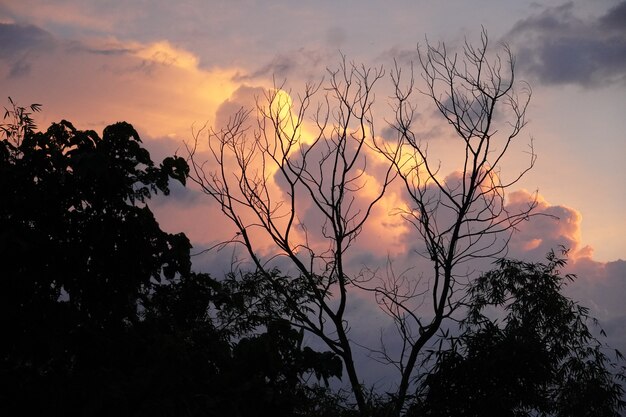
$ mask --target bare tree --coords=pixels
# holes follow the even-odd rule
[[[345,269],[345,257],[350,247],[360,233],[374,206],[383,196],[388,185],[396,175],[393,164],[389,163],[374,197],[359,208],[355,205],[359,193],[366,185],[367,161],[364,148],[373,146],[374,126],[371,109],[374,99],[372,92],[374,84],[384,76],[382,68],[372,69],[347,63],[344,59],[337,70],[330,71],[327,84],[308,84],[297,105],[291,105],[279,87],[269,90],[263,98],[257,99],[257,108],[253,110],[242,109],[232,116],[225,129],[209,131],[209,145],[217,170],[207,171],[197,157],[198,135],[193,147],[188,147],[194,180],[209,195],[219,203],[222,211],[236,226],[238,233],[233,241],[244,245],[256,267],[273,285],[273,289],[288,303],[295,324],[319,337],[330,349],[341,357],[359,410],[366,410],[366,400],[355,364],[345,316],[351,280]],[[276,257],[286,258],[296,271],[291,284],[285,285],[284,279],[278,280],[273,272]],[[323,88],[325,94],[310,117],[315,127],[315,137],[303,138],[303,127],[312,99]],[[305,210],[299,205],[304,199],[310,203],[316,217],[321,218],[321,227],[312,230],[301,217]],[[256,249],[254,233],[260,233],[275,245],[266,259]],[[255,128],[248,125],[250,114],[256,110],[258,116]],[[235,162],[235,172],[229,172],[229,157]],[[276,186],[281,186],[282,197],[277,197]],[[302,304],[302,293],[306,294],[307,304]]]
[[[520,222],[527,220],[536,204],[536,200],[530,201],[523,211],[508,212],[505,203],[506,190],[515,185],[534,164],[536,158],[531,141],[529,145],[529,163],[524,169],[508,181],[502,178],[500,168],[503,159],[526,123],[526,111],[532,91],[525,83],[518,92],[514,76],[515,60],[507,45],[503,46],[504,56],[488,57],[488,35],[483,30],[480,43],[476,48],[466,41],[462,54],[450,53],[444,44],[434,45],[427,42],[424,49],[418,49],[420,67],[425,89],[417,91],[412,69],[406,82],[400,67],[396,66],[391,75],[395,89],[395,120],[393,124],[398,134],[398,143],[392,146],[379,143],[378,148],[392,160],[410,198],[410,206],[401,213],[423,239],[424,250],[421,254],[433,265],[425,287],[402,284],[406,277],[390,275],[380,286],[373,289],[381,306],[394,320],[401,335],[403,346],[400,358],[388,358],[384,345],[380,352],[400,369],[401,378],[396,397],[396,409],[398,413],[404,405],[419,355],[447,318],[453,318],[456,310],[463,306],[463,289],[471,275],[469,264],[478,259],[503,256],[512,233]],[[461,169],[455,177],[440,178],[440,163],[428,155],[428,142],[416,136],[414,124],[416,108],[412,98],[417,92],[429,97],[456,137],[449,151],[460,150],[464,156]],[[416,304],[429,306],[431,314],[417,313]]]
[[[427,141],[420,140],[414,127],[417,90],[412,68],[407,81],[397,64],[390,75],[395,91],[391,98],[397,141],[384,141],[375,134],[372,110],[375,84],[384,76],[382,67],[373,69],[342,62],[325,83],[307,85],[295,106],[287,101],[280,88],[273,88],[257,101],[256,109],[239,109],[222,129],[208,131],[211,161],[201,161],[198,152],[199,132],[188,149],[193,180],[214,199],[239,232],[232,242],[244,245],[257,270],[266,276],[274,291],[283,298],[294,324],[314,334],[342,358],[358,408],[366,416],[369,406],[354,360],[354,341],[349,339],[346,312],[352,287],[371,290],[385,312],[393,318],[403,347],[395,358],[383,348],[378,352],[400,371],[400,380],[390,413],[400,416],[405,406],[420,354],[449,317],[463,305],[462,289],[469,278],[466,265],[479,258],[492,258],[502,254],[515,227],[529,216],[536,203],[531,201],[523,212],[507,212],[504,195],[536,161],[531,141],[529,166],[510,181],[501,179],[500,164],[526,123],[525,114],[531,91],[524,84],[518,97],[514,75],[514,58],[506,46],[503,57],[488,58],[488,39],[484,31],[478,48],[466,43],[462,55],[450,54],[444,45],[428,45],[418,54],[425,88],[421,93],[430,98],[459,139],[452,145],[465,154],[462,169],[453,180],[439,177],[439,163],[429,159]],[[397,176],[401,179],[411,204],[401,213],[420,235],[425,247],[423,254],[433,267],[420,287],[411,276],[390,274],[378,285],[346,270],[346,258],[377,203]],[[366,185],[367,149],[382,153],[389,162],[374,196],[363,205],[359,193]],[[295,271],[291,278],[278,277],[273,268],[278,258],[286,259]],[[273,249],[264,257],[258,246],[258,233],[273,243]],[[303,217],[313,211],[322,221],[319,228],[311,228]],[[305,139],[303,132],[307,116],[314,123],[314,137]],[[322,92],[322,98],[309,116],[311,103]],[[425,304],[432,310],[424,314]]]

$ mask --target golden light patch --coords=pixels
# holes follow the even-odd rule
[[[264,132],[265,135],[274,135],[276,139],[281,141],[282,149],[288,150],[286,156],[290,156],[300,149],[303,143],[308,141],[305,138],[310,136],[302,134],[304,133],[298,116],[298,112],[289,93],[281,89],[273,90],[269,89],[264,103],[262,97],[257,104],[257,117],[261,120],[265,119],[271,123],[273,131],[269,132]],[[265,129],[269,129],[269,125],[265,123]]]
[[[272,95],[272,99],[270,103],[270,110],[272,115],[275,115],[276,118],[285,122],[285,123],[291,120],[297,121],[293,112],[293,101],[290,95],[285,91],[281,89],[277,89]]]

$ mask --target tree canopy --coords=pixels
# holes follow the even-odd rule
[[[162,232],[147,203],[155,193],[169,194],[169,180],[186,181],[188,166],[181,157],[169,157],[156,166],[132,125],[122,122],[106,127],[101,138],[93,131],[79,131],[68,121],[53,124],[44,132],[37,132],[31,113],[38,110],[38,105],[25,108],[14,105],[6,112],[0,149],[0,256],[3,270],[0,318],[3,334],[0,350],[0,412],[4,415],[221,415],[246,416],[271,411],[276,415],[294,415],[313,408],[310,399],[318,392],[303,383],[305,375],[312,374],[325,381],[341,375],[341,363],[330,353],[320,353],[302,345],[302,335],[278,316],[245,312],[246,306],[255,303],[256,290],[244,288],[233,279],[218,282],[208,275],[191,272],[190,243],[185,235]]]
[[[445,416],[557,416],[561,417],[590,416],[619,416],[619,412],[626,404],[622,399],[625,376],[621,353],[615,350],[615,359],[611,358],[609,349],[593,334],[594,329],[603,336],[603,331],[589,315],[589,310],[562,294],[564,284],[576,278],[571,275],[561,275],[560,270],[565,264],[565,260],[550,252],[545,263],[530,263],[506,259],[498,261],[497,268],[474,281],[469,290],[467,316],[461,323],[462,334],[447,339],[450,348],[434,351],[436,361],[433,372],[426,377],[418,392],[418,400],[410,415]]]

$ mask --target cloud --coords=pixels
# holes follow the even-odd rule
[[[117,5],[112,2],[101,3],[75,0],[42,1],[38,0],[3,1],[0,5],[0,12],[7,16],[14,16],[20,19],[27,15],[29,21],[39,26],[49,23],[57,27],[62,27],[66,30],[73,28],[81,28],[91,31],[97,30],[106,32],[110,32],[115,22],[124,21],[129,13],[127,5],[122,3]]]
[[[0,43],[4,46],[0,50],[0,58],[4,59],[18,55],[27,50],[41,50],[52,46],[56,43],[52,35],[48,32],[33,25],[26,25],[7,23],[0,23]]]
[[[432,272],[432,266],[427,259],[418,255],[426,255],[424,243],[416,230],[397,213],[399,208],[413,207],[400,181],[396,181],[373,209],[357,240],[353,241],[345,259],[353,274],[359,273],[365,266],[372,271],[380,270],[384,272],[389,257],[393,263],[395,271],[406,271],[408,279],[416,280],[423,279],[423,284],[428,286],[428,279]],[[580,233],[581,215],[574,210],[563,206],[551,205],[538,195],[538,206],[531,221],[522,224],[510,242],[509,256],[538,261],[543,260],[548,251],[563,246],[571,248],[573,253],[580,257],[590,253],[590,248],[582,247]],[[372,149],[364,147],[361,154],[368,159],[366,164],[361,158],[356,165],[358,178],[344,200],[345,207],[350,206],[350,213],[361,219],[369,204],[377,196],[388,162]],[[304,236],[303,224],[308,232],[308,243],[319,255],[330,247],[324,232],[325,223],[323,212],[311,201],[309,192],[302,187],[296,187],[295,200],[297,211],[292,238],[292,245],[302,243]],[[332,159],[323,159],[322,153],[326,149],[321,142],[311,151],[311,138],[316,136],[315,125],[306,122],[302,129],[302,145],[291,154],[292,164],[302,165],[302,152],[307,152],[307,163],[318,180],[326,176],[322,188],[328,196],[330,190],[328,180],[333,172]],[[256,151],[247,162],[249,173],[257,170],[266,179],[271,201],[279,208],[275,216],[286,215],[290,207],[290,191],[285,180],[276,169],[262,163],[260,151]],[[230,116],[241,108],[254,108],[257,98],[263,99],[264,88],[244,86],[238,89],[217,108],[215,118],[217,130],[225,126]],[[534,197],[524,190],[509,194],[506,210],[510,213],[524,213]],[[253,237],[258,245],[258,252],[272,258],[277,249],[257,227]],[[502,245],[508,240],[508,234],[504,233],[493,241],[489,235],[472,244],[490,252],[494,245]],[[440,229],[446,229],[452,220],[450,213],[441,205],[437,214],[437,224]],[[493,268],[489,261],[472,261],[461,274],[471,271],[485,271]],[[439,180],[456,190],[462,179],[457,171]],[[238,170],[235,160],[226,158],[225,172],[232,173]],[[242,213],[242,219],[249,224],[257,223],[253,212]],[[214,170],[218,167],[211,156],[207,154],[207,170]],[[208,218],[220,218],[228,224],[227,219],[217,211],[212,210]],[[349,156],[354,151],[355,143],[349,143],[346,151]],[[428,190],[427,197],[437,198],[436,189]],[[247,131],[247,141],[253,141],[255,136],[251,131]],[[256,113],[252,113],[251,129],[255,128],[254,121]],[[228,236],[221,236],[224,240],[233,236],[231,227]],[[476,213],[491,213],[476,207]],[[214,235],[224,226],[213,228]],[[237,190],[235,182],[230,190]],[[271,141],[273,132],[267,132]]]
[[[579,278],[567,288],[568,294],[591,309],[591,315],[598,317],[609,334],[608,342],[617,348],[624,349],[626,341],[619,333],[620,326],[626,325],[626,310],[621,302],[626,290],[626,261],[603,263],[593,261],[591,248],[583,244],[580,228],[582,217],[579,212],[569,207],[549,203],[541,196],[520,190],[508,194],[506,209],[512,213],[523,211],[535,197],[538,202],[534,217],[521,224],[509,243],[509,257],[532,261],[543,261],[548,251],[563,246],[571,249],[571,259],[567,271],[578,274]],[[398,181],[391,187],[383,200],[378,203],[358,238],[347,253],[346,265],[352,276],[362,271],[364,278],[376,276],[370,284],[375,285],[392,268],[397,277],[404,277],[407,281],[396,281],[400,285],[410,285],[407,289],[427,289],[432,268],[430,261],[418,255],[425,250],[419,234],[397,215],[392,215],[395,209],[409,204]],[[192,186],[191,195],[181,195],[182,190],[173,190],[177,198],[158,205],[155,210],[165,230],[184,231],[191,237],[196,252],[235,237],[235,230],[213,201]],[[352,338],[367,346],[378,349],[380,334],[371,328],[386,330],[383,337],[389,351],[399,351],[400,342],[389,319],[378,308],[371,295],[353,287],[350,294],[350,309],[348,315]],[[218,277],[239,265],[245,270],[254,266],[244,261],[248,257],[241,246],[231,245],[194,258],[194,268],[211,272]],[[259,86],[247,85],[237,89],[216,108],[214,118],[217,128],[224,125],[231,114],[241,108],[252,108],[265,89]],[[369,161],[360,180],[367,185],[355,194],[352,203],[354,213],[364,209],[380,185],[380,175],[385,163],[370,149],[364,151]],[[307,224],[311,244],[323,249],[327,247],[322,234],[322,215],[299,188],[296,202],[299,212],[298,222]],[[363,374],[364,378],[384,384],[395,382],[392,367],[370,368]],[[277,202],[288,200],[287,187],[276,176],[276,171],[269,171],[271,197]],[[494,268],[489,259],[475,262],[458,273],[463,274],[470,270],[475,274]],[[426,318],[429,314],[429,297],[423,296],[411,300],[416,311]],[[259,244],[257,253],[270,258],[276,249],[270,243]],[[274,263],[286,274],[294,269],[283,258],[277,258]],[[442,179],[451,186],[460,180],[459,174],[454,172]],[[359,349],[357,355],[362,363],[368,363],[365,350]],[[255,221],[251,213],[242,213],[242,220],[249,222]],[[319,157],[308,160],[312,166],[319,167]],[[302,234],[296,229],[293,242],[302,240]],[[313,127],[305,125],[304,135],[312,135]],[[443,228],[449,216],[443,212],[440,221]],[[305,139],[302,151],[308,150],[311,142]],[[253,237],[262,243],[263,236],[257,231]],[[300,153],[293,153],[294,162],[300,159]],[[228,165],[227,172],[234,170]]]
[[[164,157],[177,152],[181,156],[185,156],[183,140],[190,140],[193,125],[212,124],[219,108],[239,86],[231,81],[238,68],[201,68],[194,54],[167,41],[143,42],[125,41],[110,37],[89,37],[79,41],[57,37],[37,26],[3,22],[0,26],[0,41],[7,47],[0,50],[0,91],[16,100],[20,105],[43,103],[43,111],[37,115],[38,125],[45,129],[50,123],[65,119],[70,121],[79,129],[92,129],[100,133],[105,126],[123,120],[134,125],[155,161],[160,162]],[[185,231],[196,245],[207,246],[234,235],[233,227],[225,222],[218,207],[211,205],[209,199],[194,187],[182,188],[173,184],[170,198],[158,197],[150,203],[164,229],[173,232]]]
[[[338,56],[337,52],[331,52],[325,48],[307,47],[302,47],[297,49],[284,52],[277,54],[264,64],[259,67],[247,71],[243,71],[235,76],[232,80],[241,82],[253,80],[275,79],[279,83],[285,80],[290,80],[291,84],[294,80],[311,80],[315,81],[324,75],[327,64],[334,61]]]
[[[252,109],[244,135],[232,139],[238,143],[238,150],[251,151],[246,162],[247,175],[263,177],[274,212],[273,217],[278,228],[284,232],[291,207],[291,190],[286,179],[270,158],[263,159],[263,151],[255,147],[257,138],[263,147],[267,138],[270,148],[276,145],[274,133],[267,122],[264,136],[258,131],[257,118],[264,119],[257,106],[267,109],[267,93],[273,91],[259,86],[244,85],[235,90],[231,96],[219,105],[215,113],[213,130],[218,132],[226,127],[234,114],[241,109]],[[404,251],[403,244],[399,239],[405,232],[406,225],[399,216],[389,216],[391,212],[402,204],[402,188],[398,182],[375,206],[370,214],[370,220],[362,230],[359,238],[349,252],[356,254],[351,261],[357,270],[373,263],[385,262],[388,254],[396,254]],[[361,149],[363,158],[359,158],[350,175],[355,180],[350,185],[343,202],[344,210],[360,220],[366,213],[369,203],[378,197],[389,162],[381,155],[366,146]],[[310,119],[310,115],[304,115],[305,119],[296,135],[299,139],[288,154],[293,166],[302,166],[303,154],[307,153],[306,162],[310,174],[321,182],[322,191],[327,199],[335,190],[331,191],[330,179],[333,175],[333,158],[325,159],[323,154],[328,151],[327,144],[323,139],[311,148],[314,139],[320,135],[318,126]],[[295,189],[296,216],[290,232],[290,242],[293,248],[305,242],[305,228],[308,234],[308,244],[319,255],[327,251],[329,247],[329,241],[324,232],[326,217],[311,199],[309,190],[300,184]],[[249,207],[239,206],[241,219],[247,224],[258,253],[271,258],[279,250],[262,229],[254,225],[260,221]],[[224,172],[230,183],[230,192],[241,199],[237,176],[240,168],[230,149],[225,158]],[[206,143],[204,134],[201,139],[201,152],[196,155],[197,162],[204,164],[207,175],[219,168]],[[283,108],[280,112],[298,122],[298,117],[292,108]],[[358,143],[354,141],[348,141],[346,156],[354,155]],[[278,96],[285,105],[292,103],[291,97],[284,91],[278,91]],[[321,203],[322,199],[315,185],[311,188]],[[229,223],[226,217],[216,212],[222,223]],[[231,226],[227,236],[220,236],[222,240],[233,237]],[[353,227],[356,222],[350,222],[349,227]],[[312,112],[317,108],[311,105]],[[332,134],[329,129],[324,133]]]
[[[536,197],[537,205],[529,220],[520,224],[517,231],[513,236],[509,245],[510,256],[535,261],[542,261],[550,250],[557,250],[561,247],[568,249],[573,257],[589,253],[590,248],[582,246],[580,227],[582,217],[580,213],[574,209],[560,205],[551,205],[540,195],[536,195],[524,190],[520,190],[508,194],[507,211],[517,211],[525,209]]]
[[[81,129],[90,128],[100,132],[104,126],[124,119],[151,137],[172,136],[180,139],[189,137],[193,123],[204,123],[215,115],[215,110],[238,86],[231,81],[238,68],[200,68],[195,55],[166,41],[145,43],[107,38],[91,38],[80,41],[60,39],[33,25],[0,24],[0,39],[9,46],[0,52],[0,87],[4,93],[23,103],[39,102],[44,106],[39,120],[41,125],[67,118]]]
[[[257,102],[262,103],[267,92],[267,89],[258,86],[254,87],[246,85],[241,85],[235,90],[229,98],[220,104],[216,112],[214,129],[218,130],[226,128],[235,114],[240,111],[255,111],[257,104]],[[253,120],[250,120],[246,127],[249,129],[252,128]]]
[[[528,18],[518,21],[504,38],[507,42],[512,43],[516,52],[519,69],[546,84],[576,84],[587,87],[626,82],[626,2],[621,2],[598,17],[578,18],[573,3],[569,2],[558,7],[548,8]]]
[[[135,49],[134,54],[145,61],[152,62],[160,65],[169,66],[173,66],[184,69],[191,70],[197,69],[198,65],[198,58],[190,52],[176,48],[167,41],[160,41],[150,44],[141,46]]]
[[[261,226],[259,217],[263,217],[262,209],[252,209],[246,201],[250,196],[241,190],[239,181],[243,178],[240,163],[245,165],[247,179],[262,188],[257,190],[274,211],[271,219],[279,230],[283,230],[289,210],[288,197],[284,195],[274,178],[277,167],[259,146],[263,146],[265,137],[261,133],[256,121],[262,121],[261,107],[266,99],[266,95],[272,90],[259,86],[242,85],[218,105],[208,127],[198,137],[198,144],[194,160],[204,181],[205,191],[220,193],[222,184],[227,184],[231,202],[237,211],[237,217],[246,227],[246,231],[257,253],[261,256],[273,257],[277,249],[267,231]],[[202,225],[191,230],[194,239],[199,239],[203,246],[210,247],[234,238],[236,232],[234,223],[222,213],[220,205],[207,193],[202,204],[206,212],[203,216],[197,213],[193,215]],[[246,257],[242,250],[243,246],[239,245],[235,251],[235,258],[242,259]],[[250,112],[247,119],[234,118],[241,111]],[[268,126],[266,133],[269,141],[273,141],[273,134]],[[204,237],[198,234],[199,229],[211,232]],[[220,269],[226,265],[220,260],[216,265]],[[218,161],[221,149],[224,144],[223,158]],[[214,251],[207,257],[217,259]],[[281,97],[287,97],[287,93],[279,91]],[[185,211],[196,210],[191,207],[185,206]],[[187,231],[190,224],[185,224],[182,230]],[[177,212],[173,209],[168,215],[173,216]],[[297,226],[291,235],[298,235]]]
[[[605,263],[593,260],[593,248],[584,244],[581,230],[582,214],[576,210],[562,205],[552,205],[539,195],[537,197],[538,205],[534,212],[535,216],[520,225],[510,242],[508,257],[534,262],[544,262],[547,251],[554,250],[558,255],[561,246],[568,250],[568,264],[561,273],[575,274],[576,279],[565,287],[565,293],[583,306],[590,308],[590,316],[598,319],[609,337],[604,341],[614,348],[626,351],[626,335],[623,331],[626,326],[626,305],[623,300],[626,295],[626,261],[620,260]],[[509,210],[527,205],[535,197],[531,193],[521,190],[509,194],[509,202],[507,206]]]
[[[415,111],[410,122],[412,130],[416,139],[425,143],[430,141],[450,139],[450,132],[446,132],[447,122],[442,117],[439,111],[432,108],[428,108],[429,112],[425,114]],[[392,142],[397,141],[401,135],[396,126],[386,123],[379,131],[381,138],[387,141]],[[430,105],[429,101],[426,105]],[[422,106],[426,108],[428,106]]]
[[[577,277],[569,290],[574,297],[580,300],[586,305],[593,308],[597,318],[604,320],[610,320],[621,317],[626,318],[626,305],[623,300],[626,289],[626,261],[620,260],[604,263],[595,261],[589,257],[585,257],[573,261],[568,267],[568,272],[574,273]]]
[[[595,261],[589,257],[584,257],[571,261],[564,272],[576,275],[575,280],[566,287],[565,293],[581,305],[590,309],[590,315],[598,320],[600,325],[606,333],[607,337],[600,339],[611,348],[626,352],[626,334],[624,330],[626,326],[626,306],[624,299],[626,292],[626,261],[620,260],[605,263]],[[598,334],[598,329],[594,328],[594,333]]]
[[[2,47],[0,50],[0,63],[3,62],[8,69],[7,77],[12,78],[20,77],[29,74],[32,68],[32,64],[38,55],[56,49],[57,43],[53,36],[48,32],[32,25],[24,25],[8,23],[0,23],[0,44]]]

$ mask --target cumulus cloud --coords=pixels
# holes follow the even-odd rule
[[[518,21],[504,38],[508,42],[512,43],[516,52],[520,69],[530,75],[547,84],[576,84],[584,86],[605,85],[616,83],[624,83],[626,79],[626,2],[622,2],[613,7],[600,16],[584,18],[578,17],[573,3],[569,2],[557,7],[546,8],[541,12],[525,19]]]
[[[541,261],[550,250],[557,250],[561,247],[569,249],[573,258],[589,252],[590,248],[582,246],[580,228],[582,217],[580,213],[574,209],[560,205],[553,205],[547,202],[541,195],[537,195],[524,190],[519,190],[508,195],[507,210],[521,210],[527,207],[533,201],[537,198],[537,205],[529,220],[520,224],[517,231],[511,239],[509,247],[510,256],[535,261]]]
[[[565,287],[566,294],[584,306],[590,308],[590,315],[598,319],[609,337],[604,341],[614,348],[626,351],[626,335],[622,332],[626,325],[626,305],[623,300],[626,289],[626,261],[620,260],[605,263],[593,260],[593,248],[584,244],[581,228],[582,216],[577,210],[561,205],[552,205],[539,195],[537,196],[538,204],[534,212],[535,216],[520,225],[510,242],[508,257],[535,262],[545,261],[545,255],[552,249],[558,254],[562,247],[568,250],[568,264],[563,272],[575,275],[576,279]],[[509,195],[508,209],[526,205],[535,198],[533,194],[520,190]]]
[[[292,100],[288,93],[278,90],[277,100],[285,106],[267,103],[267,95],[273,91],[260,87],[242,86],[220,105],[216,111],[214,131],[219,131],[227,126],[233,115],[241,109],[252,109],[245,133],[233,139],[238,151],[250,152],[246,162],[247,175],[265,179],[262,186],[267,187],[267,197],[274,210],[273,217],[279,229],[284,233],[291,207],[291,193],[295,196],[296,216],[290,230],[291,244],[294,248],[305,243],[319,255],[328,251],[331,243],[325,235],[330,232],[330,226],[321,208],[313,202],[310,192],[314,193],[319,203],[336,191],[331,184],[334,169],[333,158],[328,158],[330,142],[325,140],[317,125],[310,119],[299,121],[297,111],[291,107]],[[352,180],[349,186],[343,203],[346,216],[356,216],[347,226],[354,227],[366,214],[369,204],[378,197],[389,163],[386,159],[367,147],[363,147],[349,176]],[[390,190],[370,213],[372,219],[364,228],[353,252],[361,254],[376,253],[376,256],[385,256],[387,252],[396,252],[401,244],[398,240],[401,218],[389,216],[389,212],[401,203],[397,192]],[[288,172],[289,180],[271,158],[264,158],[262,147],[269,146],[272,150],[278,143],[270,124],[265,123],[265,132],[260,132],[256,120],[263,120],[263,111],[268,111],[270,107],[300,127],[294,134],[298,138],[287,155],[293,167],[304,166],[305,153],[309,179],[317,181],[308,191],[301,183],[292,190],[288,184],[296,174]],[[231,148],[224,159],[227,180],[232,181],[230,191],[241,198],[237,184],[240,167]],[[277,250],[261,228],[252,225],[249,229],[260,252],[271,258]],[[239,206],[241,218],[246,224],[258,224],[256,214],[249,207]],[[218,169],[217,162],[209,151],[197,155],[201,163],[206,159],[206,172]],[[358,142],[349,140],[344,154],[349,158],[357,152]],[[318,143],[313,140],[321,135],[322,139]],[[289,126],[285,126],[287,135],[291,132]],[[275,156],[282,161],[280,151]],[[328,129],[324,134],[334,134]],[[220,140],[213,136],[212,141]]]
[[[587,256],[576,260],[569,265],[568,271],[576,274],[577,279],[570,289],[572,295],[581,300],[588,306],[593,308],[598,318],[606,321],[618,318],[626,318],[626,305],[623,301],[623,297],[626,292],[626,261],[620,260],[604,263],[595,261]]]
[[[566,294],[584,306],[590,309],[590,315],[598,320],[600,325],[604,330],[607,336],[603,341],[611,348],[626,352],[626,334],[624,330],[626,326],[626,305],[623,298],[626,293],[626,261],[620,260],[605,263],[595,261],[590,257],[583,257],[571,261],[564,272],[576,275],[576,279],[565,288]],[[598,329],[594,328],[596,334]]]
[[[400,181],[396,181],[388,189],[386,194],[374,207],[357,240],[352,243],[347,260],[353,271],[357,272],[366,267],[371,270],[384,269],[389,258],[397,271],[409,271],[416,279],[424,278],[426,284],[432,268],[427,259],[423,259],[418,255],[425,254],[424,244],[416,230],[398,214],[400,208],[405,209],[412,206]],[[508,194],[506,209],[508,213],[524,213],[536,197],[538,203],[533,217],[527,222],[521,223],[509,243],[508,256],[535,261],[543,260],[548,251],[562,247],[570,248],[573,259],[591,256],[592,250],[582,244],[580,232],[581,215],[576,210],[563,206],[550,204],[541,197],[525,191],[519,191]],[[359,219],[367,209],[369,203],[376,197],[389,162],[370,148],[364,148],[357,163],[358,179],[347,197],[346,204],[351,204],[350,211]],[[324,235],[324,217],[317,206],[311,201],[309,192],[297,186],[295,198],[297,209],[293,239],[294,244],[302,243],[305,227],[308,233],[308,244],[319,253],[328,249],[328,242]],[[218,130],[226,125],[230,117],[241,108],[254,109],[258,99],[262,101],[266,91],[263,87],[242,86],[218,106],[214,119]],[[303,154],[307,152],[307,165],[314,168],[312,173],[319,177],[332,175],[332,166],[326,166],[331,161],[322,162],[324,149],[323,145],[311,151],[311,137],[315,136],[315,125],[306,122],[302,126],[302,143],[290,156],[296,166],[302,165]],[[267,169],[262,173],[266,179],[272,201],[280,207],[279,214],[285,214],[290,206],[290,190],[285,180],[276,169],[263,164],[259,151],[250,157],[248,169],[253,170]],[[463,180],[457,171],[439,180],[451,187]],[[493,267],[488,261],[474,264],[467,270],[485,271]],[[448,225],[450,213],[437,213],[438,224],[443,229]],[[486,238],[481,241],[482,245],[501,244],[509,238],[506,233],[495,242]],[[260,247],[263,253],[271,257],[274,247],[267,240]],[[211,155],[207,153],[199,157],[206,157],[208,170],[215,170],[217,166]],[[234,172],[238,169],[235,160],[227,159],[226,173]],[[248,213],[241,217],[251,224],[255,222],[254,213]],[[216,217],[228,222],[219,212],[214,209],[207,218]],[[268,237],[259,232],[255,237],[259,243]],[[257,113],[252,113],[250,129],[257,127],[254,120]],[[226,235],[222,236],[223,240],[232,237],[233,230],[229,228]],[[255,137],[251,129],[246,140],[253,141]],[[214,236],[222,225],[212,229]],[[355,149],[347,149],[348,154]]]
[[[578,274],[580,278],[568,287],[568,293],[583,304],[592,308],[591,314],[600,318],[607,332],[626,323],[619,295],[624,294],[626,262],[620,261],[604,264],[592,260],[592,248],[584,245],[580,229],[582,217],[579,212],[566,206],[550,203],[541,196],[522,190],[509,193],[506,202],[506,210],[510,213],[524,212],[536,198],[538,204],[532,218],[521,223],[509,243],[507,256],[530,261],[542,261],[549,250],[557,250],[562,246],[570,249],[570,262],[567,271]],[[415,288],[428,288],[432,267],[430,261],[419,254],[424,254],[424,245],[417,231],[396,214],[398,208],[411,206],[398,181],[390,187],[385,197],[376,205],[360,235],[346,254],[346,265],[353,274],[363,273],[365,278],[374,277],[373,286],[378,278],[386,279],[388,272],[403,278]],[[211,247],[234,237],[236,231],[209,196],[203,196],[197,189],[189,196],[175,199],[157,207],[159,218],[164,219],[167,230],[183,230],[189,234],[198,250]],[[397,348],[399,341],[395,338],[393,329],[370,295],[355,289],[351,296],[353,303],[349,315],[353,338],[368,346],[378,348],[380,333],[371,331],[374,321],[377,329],[387,330],[383,337],[389,349]],[[364,186],[354,193],[351,209],[356,213],[362,212],[379,189],[381,175],[385,168],[384,160],[370,148],[363,151],[368,161],[359,180]],[[309,200],[308,193],[299,188],[295,199],[298,209],[297,225],[304,224],[309,232],[309,243],[315,250],[323,250],[328,247],[322,232],[324,220],[318,209]],[[239,245],[213,250],[194,259],[194,266],[220,275],[238,265],[245,269],[253,266],[242,262],[248,257]],[[259,86],[242,86],[217,107],[214,118],[216,128],[224,127],[230,116],[241,108],[253,108],[267,90]],[[274,169],[268,173],[271,197],[277,203],[288,204],[289,190]],[[489,259],[475,261],[460,273],[478,274],[494,267]],[[259,253],[270,258],[276,250],[258,230],[254,236],[259,243]],[[429,312],[426,297],[418,298],[413,300],[415,308],[427,316]],[[454,172],[441,179],[452,186],[462,178]],[[609,342],[620,348],[626,345],[626,340],[611,336]],[[310,166],[320,167],[320,155],[310,154]],[[286,273],[292,268],[279,258],[275,264]],[[303,242],[302,230],[296,227],[293,242]],[[314,134],[314,127],[304,123],[304,136]],[[250,213],[242,213],[242,220],[251,223],[256,221]],[[371,375],[385,376],[392,380],[389,372],[379,369]],[[295,152],[291,155],[295,163],[301,163],[302,153]],[[304,139],[301,150],[310,150],[310,141]],[[445,225],[447,213],[441,213],[440,224]],[[217,168],[214,162],[210,162],[209,169]],[[260,168],[251,161],[250,169]],[[232,172],[234,167],[227,166],[227,171]]]
[[[570,249],[570,262],[565,272],[578,274],[578,279],[567,287],[567,294],[591,309],[590,314],[598,318],[609,338],[605,340],[610,346],[626,351],[626,339],[622,331],[626,323],[626,309],[622,299],[626,289],[626,261],[600,263],[592,259],[592,248],[585,246],[581,232],[582,215],[575,209],[548,202],[541,196],[522,190],[508,194],[506,209],[509,213],[523,212],[535,198],[538,203],[533,217],[519,225],[509,244],[507,256],[528,261],[543,261],[547,252],[562,246]],[[424,246],[418,233],[399,217],[394,210],[410,203],[396,182],[370,215],[370,220],[347,254],[347,266],[354,275],[362,271],[365,278],[374,277],[370,284],[374,285],[390,271],[402,277],[415,288],[428,289],[432,265],[429,260],[418,255],[424,253]],[[364,346],[377,349],[382,339],[389,352],[399,352],[401,344],[393,325],[376,304],[371,294],[353,288],[350,294],[349,310],[346,314],[350,327],[350,336]],[[224,218],[214,206],[198,206],[183,213],[182,219],[201,218],[205,225],[199,227],[196,223],[185,225],[193,228],[194,233],[205,242],[208,235],[217,242],[220,232],[224,239],[233,237],[233,231],[228,229]],[[228,271],[247,256],[240,247],[230,246],[219,252],[215,250],[194,260],[194,265],[199,265],[218,274]],[[363,209],[379,185],[378,180],[384,165],[371,150],[365,150],[368,160],[367,169],[361,180],[368,185],[355,194],[353,205],[355,211]],[[240,108],[253,106],[263,89],[249,86],[239,89],[219,106],[215,119],[219,126],[224,124],[230,114]],[[315,206],[302,200],[307,194],[302,192],[298,196],[299,220],[308,225],[312,245],[320,244],[323,221]],[[362,377],[383,387],[396,381],[393,367],[382,366],[367,367]],[[428,298],[424,296],[413,299],[415,311],[424,317],[430,315]],[[461,272],[471,271],[475,274],[494,268],[490,260],[480,260]],[[284,183],[275,178],[274,198],[278,200],[289,198]],[[358,348],[355,354],[359,363],[372,363],[367,357],[372,355],[366,348]],[[443,179],[447,184],[460,181],[459,173],[452,173]],[[282,271],[289,271],[289,265],[276,263]],[[271,247],[260,247],[266,255],[271,255]],[[180,216],[181,211],[172,211],[167,217]],[[311,159],[310,163],[316,167],[320,159]],[[446,214],[442,213],[442,222],[446,221]],[[209,247],[210,243],[203,243],[200,247]],[[305,140],[303,150],[309,149]],[[253,265],[241,264],[244,269]]]
[[[234,91],[230,97],[220,104],[216,112],[214,129],[218,130],[226,128],[235,114],[240,111],[255,111],[257,107],[257,103],[262,104],[264,100],[267,89],[257,86],[241,85]],[[246,128],[248,129],[253,128],[253,120],[249,118]]]

